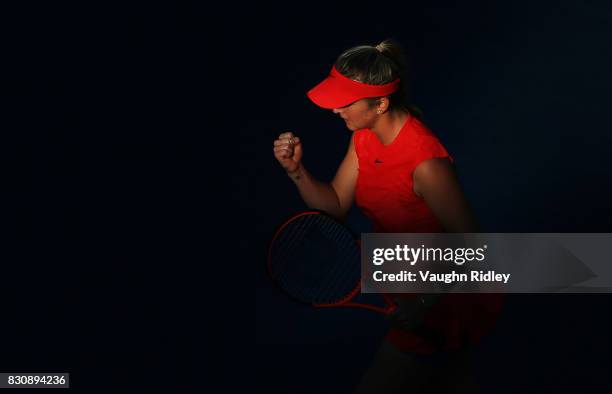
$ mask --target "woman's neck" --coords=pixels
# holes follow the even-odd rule
[[[410,115],[408,112],[398,111],[393,112],[388,112],[381,116],[379,116],[376,122],[371,129],[375,133],[382,144],[387,145],[391,144],[397,136]]]

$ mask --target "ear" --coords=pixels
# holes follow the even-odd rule
[[[383,113],[387,111],[389,107],[389,101],[388,97],[382,97],[378,99],[377,111],[378,111],[381,113]]]

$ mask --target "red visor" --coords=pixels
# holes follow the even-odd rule
[[[340,73],[334,66],[331,71],[328,77],[321,82],[308,92],[307,95],[316,105],[326,109],[341,108],[361,99],[371,97],[382,97],[387,96],[399,89],[399,85],[400,79],[397,79],[387,84],[381,85],[371,85],[351,80]]]

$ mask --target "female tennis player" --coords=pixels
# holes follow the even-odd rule
[[[439,140],[423,123],[418,110],[408,104],[402,51],[396,41],[386,40],[375,46],[364,45],[348,49],[338,57],[328,76],[306,94],[318,106],[332,111],[343,119],[352,135],[346,154],[331,183],[322,182],[309,173],[302,161],[304,150],[303,140],[291,132],[282,133],[274,142],[274,155],[295,185],[309,208],[322,210],[342,221],[354,202],[372,222],[374,232],[478,232],[477,223],[460,186],[453,168],[453,159]],[[501,305],[501,298],[496,295],[464,294],[404,296],[398,299],[402,318],[390,330],[370,367],[357,387],[356,393],[428,392],[433,389],[443,392],[474,392],[478,388],[471,377],[469,355],[470,345],[478,342],[493,323]],[[425,326],[444,337],[444,342],[433,343],[410,329]]]

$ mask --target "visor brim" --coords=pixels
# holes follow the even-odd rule
[[[346,91],[337,83],[335,78],[328,77],[317,85],[306,94],[312,102],[318,106],[325,109],[330,109],[341,108],[351,104],[364,97]]]

